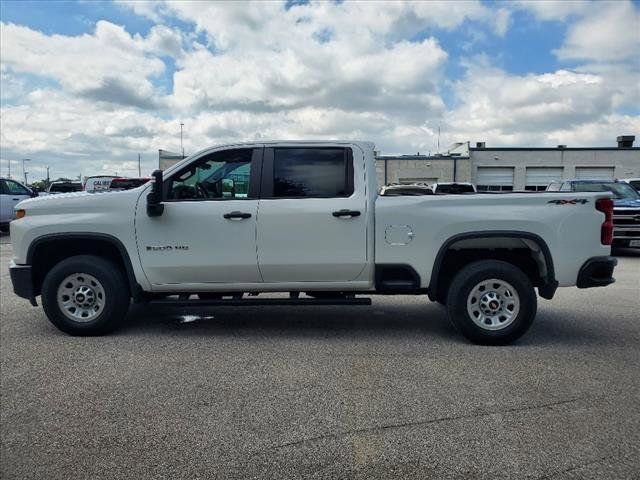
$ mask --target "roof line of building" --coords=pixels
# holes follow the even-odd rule
[[[429,156],[425,155],[379,155],[375,159],[382,160],[447,160],[466,159],[470,159],[470,156],[452,155]]]
[[[470,151],[566,151],[581,151],[596,150],[601,151],[605,150],[612,151],[639,151],[640,147],[559,147],[487,147],[470,147]]]

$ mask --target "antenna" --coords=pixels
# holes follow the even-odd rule
[[[181,122],[180,125],[180,140],[181,152],[183,159],[184,157],[183,138],[183,131],[184,123]]]

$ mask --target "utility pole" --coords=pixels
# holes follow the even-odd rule
[[[47,175],[46,177],[47,187],[49,186],[50,182],[50,167],[48,166],[46,166]]]
[[[138,177],[141,177],[141,156],[139,152],[138,155]]]
[[[26,187],[28,183],[27,176],[28,172],[25,169],[25,162],[27,161],[31,161],[31,159],[22,159],[22,167],[24,178],[25,185]]]
[[[8,159],[8,172],[7,176],[10,180],[11,176],[11,161],[12,160]]]
[[[183,159],[184,157],[183,138],[183,129],[184,123],[181,122],[180,125],[180,138],[181,152]]]

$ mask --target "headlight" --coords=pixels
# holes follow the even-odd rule
[[[16,219],[19,219],[25,217],[26,213],[27,212],[23,209],[20,209],[16,210]]]

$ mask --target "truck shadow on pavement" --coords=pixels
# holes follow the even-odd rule
[[[446,309],[434,304],[391,305],[379,306],[340,307],[328,306],[299,307],[281,306],[257,307],[219,307],[210,309],[198,308],[166,308],[133,306],[123,328],[118,330],[126,334],[149,329],[175,332],[181,335],[249,336],[270,337],[302,337],[381,336],[429,336],[455,339],[457,335],[446,317]]]
[[[123,327],[116,334],[133,335],[155,333],[183,337],[237,337],[261,339],[269,338],[348,339],[402,339],[416,342],[470,344],[449,322],[445,308],[437,304],[417,303],[406,305],[374,305],[369,307],[220,307],[213,309],[194,309],[133,306]],[[513,345],[523,348],[557,345],[578,346],[610,346],[622,344],[627,340],[599,325],[605,320],[596,312],[569,319],[561,312],[540,311],[530,330]]]

